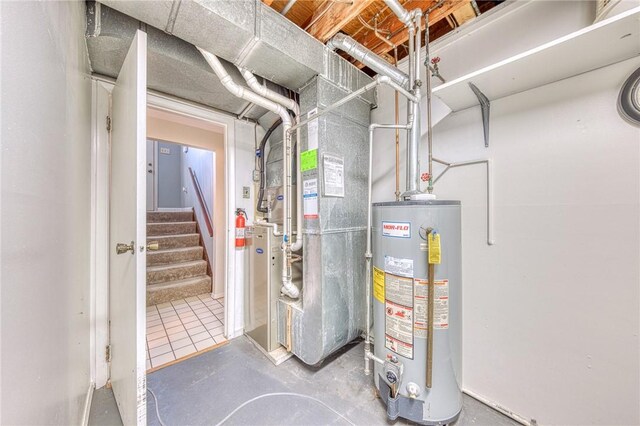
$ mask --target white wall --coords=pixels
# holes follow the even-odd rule
[[[90,385],[89,320],[90,185],[90,85],[84,33],[84,2],[1,2],[2,118],[1,213],[2,287],[1,291],[2,337],[1,424],[79,424],[82,420],[84,400]]]
[[[448,161],[490,158],[494,161],[496,246],[486,246],[485,168],[480,166],[451,170],[435,187],[440,199],[461,199],[463,207],[463,387],[468,390],[541,424],[638,424],[640,420],[640,354],[639,350],[640,260],[640,130],[625,123],[617,114],[616,101],[619,88],[626,77],[640,65],[638,58],[492,102],[490,147],[485,150],[479,107],[454,113],[434,128],[434,155]],[[393,150],[392,135],[375,139],[375,200],[393,199]],[[391,95],[383,90],[380,109],[373,114],[374,121],[391,122],[393,114],[385,105],[393,102]],[[495,22],[494,34],[502,40],[512,40],[507,19]],[[475,46],[475,55],[500,48],[500,44],[485,43]],[[426,145],[422,143],[421,164],[426,171]],[[457,56],[453,48],[446,50],[451,57]],[[536,25],[528,25],[529,31],[536,31]]]

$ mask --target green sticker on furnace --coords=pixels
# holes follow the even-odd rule
[[[301,159],[301,163],[300,167],[302,172],[315,169],[317,168],[317,149],[312,149],[314,150],[309,150],[301,153],[300,157]]]

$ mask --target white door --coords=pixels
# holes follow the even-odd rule
[[[109,285],[111,364],[110,379],[121,417],[125,425],[146,424],[146,365],[145,361],[146,295],[146,131],[146,76],[147,34],[138,30],[123,65],[112,93],[110,224],[110,272]]]

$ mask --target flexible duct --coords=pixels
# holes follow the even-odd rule
[[[266,184],[265,158],[266,154],[266,144],[268,140],[271,135],[282,123],[282,119],[280,117],[277,121],[272,124],[263,137],[261,141],[259,146],[260,152],[260,183],[259,188],[258,199],[256,205],[256,210],[262,213],[268,213],[268,208],[262,206],[264,198],[264,192]]]
[[[379,74],[388,76],[396,83],[405,88],[409,87],[409,78],[407,74],[394,67],[385,60],[374,53],[347,35],[340,33],[335,35],[332,39],[327,42],[327,46],[332,49],[340,49],[370,68]]]
[[[258,82],[256,78],[252,73],[245,69],[238,68],[250,88],[260,95],[277,103],[292,111],[299,120],[300,116],[300,108],[297,102],[271,90]],[[297,213],[296,222],[297,232],[295,236],[295,240],[289,247],[291,251],[299,251],[302,247],[302,222],[303,218],[302,195],[302,191],[300,166],[300,130],[298,129],[296,133],[296,156],[298,168],[296,166],[297,192]],[[291,206],[292,190],[291,173],[288,174],[289,178],[284,184],[286,185],[287,201],[285,204],[285,220],[288,221],[288,228],[292,231],[291,214]],[[292,168],[292,164],[285,163],[285,167]],[[290,253],[287,253],[287,258],[291,257]]]
[[[204,58],[228,91],[238,97],[263,107],[279,115],[282,120],[285,139],[287,160],[290,164],[291,139],[289,130],[292,125],[292,120],[287,110],[281,105],[263,97],[237,84],[231,77],[218,58],[214,55],[200,48],[198,48]],[[292,282],[292,278],[291,265],[287,256],[283,256],[282,271],[282,292],[287,295],[293,298],[298,298],[300,293],[298,288]],[[283,224],[283,247],[286,251],[290,245],[290,231],[285,220]],[[290,173],[285,166],[285,174],[290,175]]]

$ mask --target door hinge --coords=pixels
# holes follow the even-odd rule
[[[111,361],[111,356],[112,352],[111,349],[111,345],[107,345],[105,349],[105,359],[107,363],[110,363]]]
[[[112,123],[111,118],[110,116],[106,116],[106,126],[107,132],[110,132],[112,127]]]

